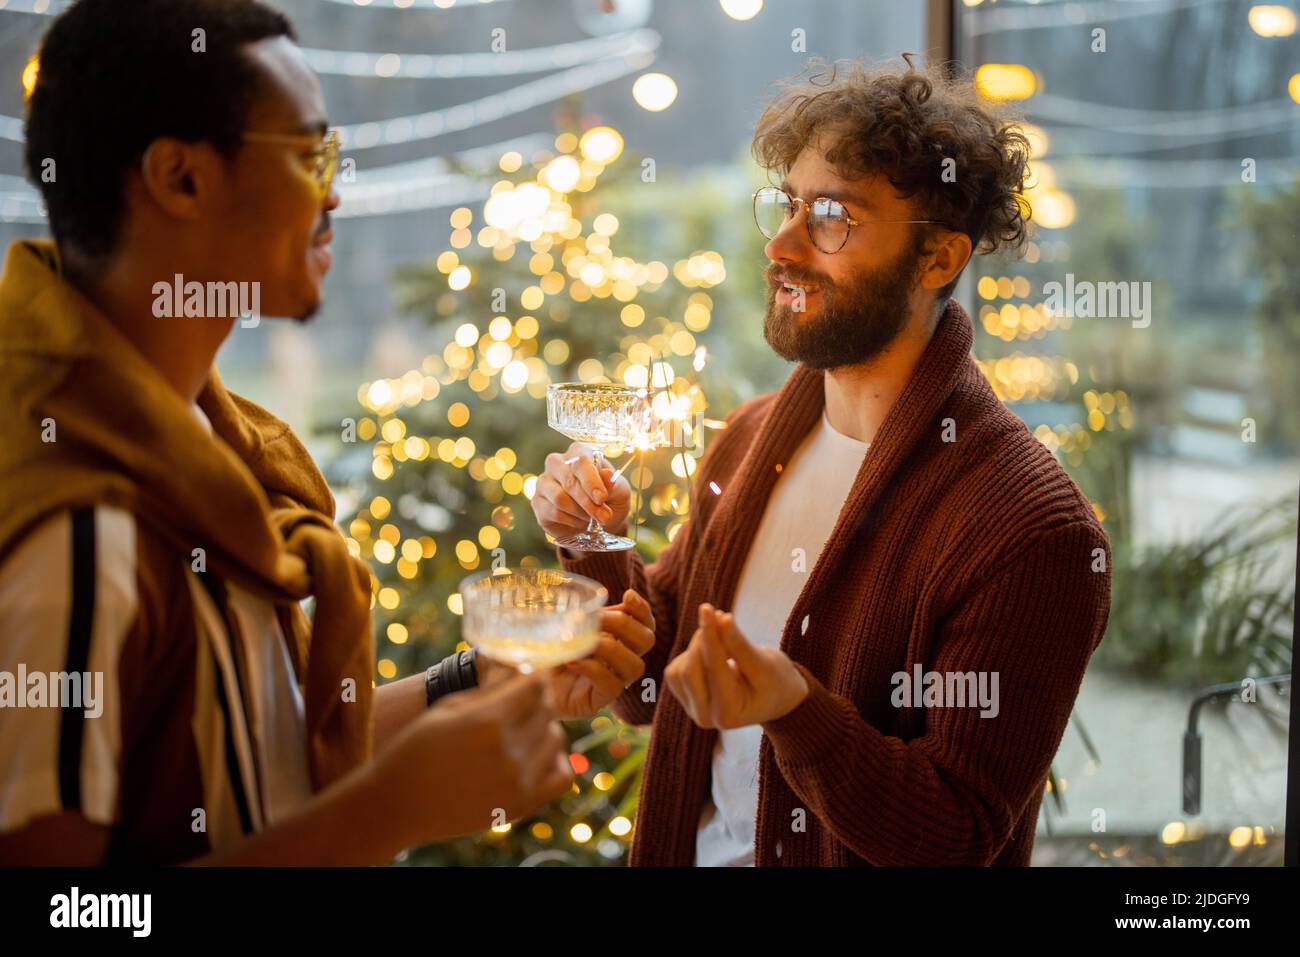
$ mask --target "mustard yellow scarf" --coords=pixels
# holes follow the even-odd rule
[[[310,767],[318,790],[367,759],[370,753],[373,658],[370,635],[371,574],[365,563],[351,555],[333,522],[334,500],[322,476],[288,426],[257,405],[225,389],[214,367],[198,402],[210,420],[217,440],[209,438],[184,402],[128,340],[60,275],[57,251],[49,241],[21,241],[10,246],[0,280],[0,480],[0,563],[34,525],[56,510],[106,503],[127,509],[188,558],[194,548],[204,547],[210,571],[278,604],[290,628],[290,652],[304,693]],[[296,602],[315,596],[314,624]]]

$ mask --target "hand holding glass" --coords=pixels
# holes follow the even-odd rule
[[[606,383],[560,383],[549,386],[547,392],[548,426],[574,441],[589,443],[593,446],[593,458],[599,473],[605,463],[601,448],[612,445],[627,445],[646,440],[652,433],[654,426],[652,407],[646,390]],[[610,552],[634,548],[633,540],[606,532],[599,521],[592,515],[587,530],[555,541],[559,546],[579,551]]]

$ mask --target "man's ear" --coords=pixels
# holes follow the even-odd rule
[[[165,137],[153,141],[145,150],[140,165],[141,182],[146,193],[166,214],[181,219],[193,220],[201,216],[203,205],[209,199],[220,171],[217,167],[219,161],[210,145],[201,143],[187,143],[177,139]]]
[[[956,277],[966,265],[972,253],[972,246],[969,236],[963,233],[952,231],[943,231],[933,238],[929,255],[929,264],[922,273],[921,286],[926,289],[938,289],[944,287]]]

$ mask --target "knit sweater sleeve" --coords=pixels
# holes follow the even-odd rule
[[[934,662],[923,662],[923,671],[986,673],[993,705],[927,709],[924,734],[908,740],[885,735],[864,720],[853,703],[829,690],[800,664],[810,695],[791,713],[764,726],[784,779],[820,822],[853,851],[875,866],[988,865],[999,856],[1045,779],[1065,729],[1088,662],[1104,632],[1110,608],[1110,552],[1108,539],[1097,525],[1079,521],[1036,534],[972,585],[938,627]]]

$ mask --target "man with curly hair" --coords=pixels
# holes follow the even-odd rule
[[[626,721],[653,724],[630,863],[642,865],[1027,865],[1049,770],[1089,660],[1105,630],[1110,600],[1110,543],[1088,501],[1049,452],[999,400],[971,357],[973,322],[951,293],[972,254],[1021,245],[1025,239],[1028,144],[1012,118],[952,70],[906,68],[824,63],[786,85],[758,120],[753,152],[775,181],[754,193],[755,223],[767,239],[765,340],[797,365],[779,391],[749,400],[732,414],[695,470],[691,515],[648,568],[635,552],[560,553],[566,567],[600,580],[616,595],[631,586],[650,598],[657,626],[645,673],[613,706]],[[614,532],[625,527],[631,490],[577,446],[549,456],[532,505],[547,533],[561,538],[596,517]]]

